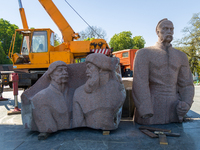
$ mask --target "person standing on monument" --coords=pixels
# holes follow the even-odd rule
[[[156,32],[158,36],[158,42],[153,46],[141,49],[137,53],[134,61],[133,78],[133,82],[132,91],[134,102],[136,107],[135,116],[135,121],[140,124],[164,124],[174,122],[182,122],[184,117],[189,110],[193,102],[194,92],[193,80],[188,61],[186,54],[178,50],[173,48],[171,44],[170,44],[173,39],[174,28],[173,23],[169,20],[165,18],[158,22],[156,28]]]

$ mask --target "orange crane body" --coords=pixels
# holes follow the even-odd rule
[[[10,47],[8,56],[12,60],[14,69],[27,69],[31,70],[42,69],[47,69],[50,64],[58,60],[66,62],[68,64],[75,63],[75,59],[84,58],[89,54],[90,54],[92,49],[109,49],[108,45],[104,39],[95,39],[91,41],[74,41],[74,39],[78,39],[80,37],[79,34],[74,32],[74,31],[68,23],[55,5],[51,0],[39,0],[39,1],[54,22],[58,27],[62,34],[63,39],[63,43],[55,47],[54,46],[54,33],[51,29],[47,28],[39,29],[29,29],[24,10],[21,4],[21,0],[19,0],[20,6],[20,13],[22,21],[23,27],[25,29],[16,29]],[[22,34],[23,35],[20,53],[13,53],[15,41],[16,33]]]

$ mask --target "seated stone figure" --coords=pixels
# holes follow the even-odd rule
[[[46,88],[37,93],[32,99],[33,111],[33,117],[34,119],[39,132],[47,132],[49,133],[68,128],[70,128],[70,116],[69,105],[70,107],[68,96],[68,87],[67,83],[68,79],[67,64],[61,61],[58,61],[51,64],[48,69],[47,74],[51,81],[50,80],[50,85]]]
[[[117,76],[116,70],[119,65],[119,59],[115,58],[111,58],[106,56],[102,54],[95,53],[87,56],[86,59],[86,66],[87,68],[86,73],[88,78],[87,82],[83,85],[76,89],[73,100],[73,127],[90,127],[96,129],[108,130],[112,130],[117,128],[121,118],[122,108],[124,101],[126,96],[124,86],[120,82]]]
[[[164,124],[174,122],[182,122],[184,117],[189,110],[193,102],[194,91],[193,80],[188,61],[186,54],[180,51],[173,48],[170,43],[173,38],[173,32],[174,28],[172,22],[167,19],[162,19],[158,24],[156,28],[156,32],[158,36],[158,41],[155,46],[144,48],[138,51],[137,52],[134,63],[133,78],[133,83],[132,92],[135,105],[136,106],[135,121],[140,124]]]

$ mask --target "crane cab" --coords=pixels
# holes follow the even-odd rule
[[[13,69],[26,69],[33,70],[41,69],[46,70],[50,64],[58,60],[63,61],[67,64],[71,64],[77,62],[74,60],[85,58],[88,54],[93,53],[101,53],[105,54],[109,56],[111,51],[108,45],[105,40],[101,39],[94,39],[91,41],[74,41],[80,37],[79,34],[74,32],[74,31],[68,23],[55,5],[52,0],[38,0],[44,8],[58,27],[62,34],[63,43],[55,47],[54,46],[54,33],[51,29],[47,28],[41,29],[29,29],[28,24],[26,18],[25,12],[22,6],[21,0],[19,0],[20,12],[21,17],[23,26],[24,29],[16,29],[11,44],[9,51],[8,57],[10,58],[13,63]],[[19,55],[18,53],[13,54],[15,42],[16,33],[22,34],[23,37]]]
[[[52,63],[59,60],[60,61],[64,61],[66,64],[70,64],[75,63],[75,60],[85,58],[88,54],[93,53],[101,53],[105,54],[109,56],[111,52],[105,40],[101,39],[94,39],[91,41],[74,41],[64,42],[58,46],[54,47],[54,33],[51,29],[47,28],[43,28],[45,29],[16,29],[11,44],[8,56],[12,60],[14,69],[31,69],[29,70],[38,69],[47,69],[51,63]],[[20,49],[20,53],[13,53],[15,42],[15,38],[17,33],[21,34],[22,36],[22,43]]]
[[[13,68],[16,69],[26,69],[33,68],[31,69],[38,68],[48,68],[49,64],[53,62],[59,60],[61,60],[69,64],[71,63],[72,54],[66,44],[62,44],[57,47],[54,47],[54,33],[51,29],[47,28],[48,29],[16,29],[11,45],[9,53],[9,57],[12,59],[13,63]],[[22,35],[22,42],[19,55],[18,53],[13,54],[15,38],[16,37],[16,33],[18,33]],[[12,48],[12,52],[11,54],[11,50]],[[64,59],[61,58],[63,57]]]

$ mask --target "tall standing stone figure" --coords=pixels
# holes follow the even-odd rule
[[[170,43],[173,39],[173,35],[174,31],[173,23],[167,19],[163,19],[157,23],[156,32],[158,36],[158,42],[153,46],[141,49],[137,53],[135,59],[133,73],[133,85],[132,89],[133,97],[136,108],[135,117],[135,121],[140,124],[165,124],[173,122],[182,122],[184,117],[189,110],[193,102],[194,91],[193,80],[188,61],[186,54],[178,50],[174,49]]]

